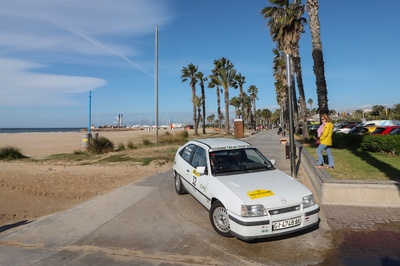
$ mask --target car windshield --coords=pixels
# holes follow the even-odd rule
[[[275,169],[272,163],[261,154],[257,149],[253,148],[247,148],[243,149],[224,150],[212,151],[210,153],[210,161],[214,175],[230,174],[239,173],[246,173],[256,171],[263,171]]]

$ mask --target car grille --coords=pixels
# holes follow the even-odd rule
[[[293,206],[279,209],[271,210],[268,211],[270,215],[277,215],[279,214],[291,212],[300,210],[300,205],[295,205],[297,206]]]

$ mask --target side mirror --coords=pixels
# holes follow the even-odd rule
[[[270,162],[271,162],[273,166],[275,166],[276,160],[275,159],[271,159]]]

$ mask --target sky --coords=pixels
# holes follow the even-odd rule
[[[273,49],[275,47],[260,11],[270,3],[265,0],[69,0],[36,0],[16,1],[0,0],[0,122],[0,128],[21,127],[87,127],[89,120],[96,126],[116,124],[118,114],[123,114],[123,123],[127,125],[144,124],[154,124],[157,98],[159,124],[167,124],[175,122],[190,122],[192,114],[191,89],[189,82],[182,82],[181,70],[192,62],[206,76],[210,75],[215,60],[225,57],[233,63],[236,70],[246,77],[245,92],[252,84],[258,88],[257,109],[268,109],[273,111],[278,108],[272,73]],[[340,0],[332,1],[321,1],[319,12],[328,96],[329,109],[339,112],[349,112],[359,109],[368,109],[375,105],[383,105],[389,108],[400,102],[399,84],[398,79],[400,55],[400,29],[398,21],[400,0],[387,0],[383,4],[373,0],[355,1]],[[315,76],[313,72],[312,47],[309,28],[307,24],[299,44],[306,101],[313,99],[313,108],[317,107]],[[215,89],[206,88],[206,115],[216,114],[217,106]],[[156,97],[156,81],[155,77],[156,47],[158,47],[158,97]],[[239,95],[239,91],[232,88],[228,91],[230,98]],[[155,37],[158,26],[158,46]],[[197,86],[198,95],[201,89]]]

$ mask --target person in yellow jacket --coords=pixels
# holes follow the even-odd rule
[[[334,169],[334,160],[331,151],[332,141],[333,127],[334,127],[329,116],[326,114],[321,114],[321,120],[322,124],[320,126],[317,131],[319,140],[319,145],[316,151],[318,159],[317,162],[316,168],[323,168],[324,166],[324,162],[322,153],[325,149],[328,159],[328,169]]]

